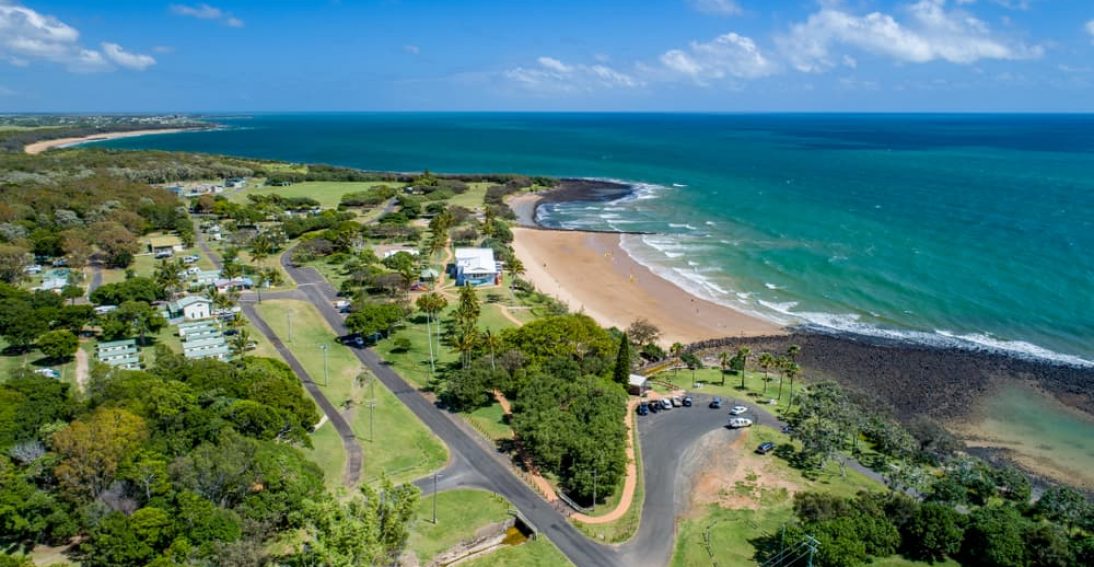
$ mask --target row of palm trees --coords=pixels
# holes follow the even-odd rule
[[[783,355],[777,355],[770,352],[761,352],[755,362],[764,373],[762,394],[766,395],[770,378],[770,371],[774,370],[779,373],[779,382],[777,399],[781,401],[784,377],[789,379],[789,405],[793,405],[794,380],[801,372],[801,367],[796,361],[801,351],[801,347],[795,344],[791,344]],[[741,379],[740,389],[746,389],[746,371],[753,354],[750,347],[742,346],[733,354],[729,351],[723,351],[719,353],[718,358],[722,376],[722,385],[724,385],[726,374],[731,370],[737,372]],[[680,362],[684,362],[686,347],[677,341],[670,346],[670,355],[677,360],[677,367]],[[688,367],[694,370],[695,366],[689,362]]]

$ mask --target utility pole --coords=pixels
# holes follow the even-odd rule
[[[372,400],[366,404],[369,409],[369,436],[368,441],[371,443],[374,439],[374,412],[376,405],[376,401]]]
[[[291,345],[293,343],[292,320],[291,311],[286,313],[287,317],[288,327],[288,340]]]
[[[324,386],[328,386],[328,371],[327,356],[328,346],[324,344],[319,346],[322,350],[323,354],[324,384]]]
[[[808,558],[807,567],[813,567],[814,556],[820,543],[811,535],[806,535],[806,544],[808,547],[809,553]]]
[[[435,526],[437,523],[437,485],[438,477],[443,476],[442,474],[434,472],[433,477],[433,481],[432,518],[432,522]]]

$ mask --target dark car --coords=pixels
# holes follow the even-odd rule
[[[682,405],[685,407],[692,407],[693,405],[693,399],[689,396],[685,396],[682,401]]]
[[[661,406],[659,402],[657,401],[653,401],[648,404],[648,409],[654,413],[657,413],[661,411]]]
[[[649,414],[649,407],[647,403],[643,403],[638,406],[637,411],[638,416],[645,416]]]
[[[709,404],[709,408],[714,409],[720,409],[722,406],[722,401],[720,397],[715,397]]]
[[[755,452],[760,455],[764,455],[772,451],[776,448],[776,443],[768,441],[763,443],[758,446]]]
[[[784,425],[781,429],[782,433],[787,434],[791,433],[793,429],[790,425]]]

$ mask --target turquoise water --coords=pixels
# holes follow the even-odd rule
[[[191,150],[398,171],[505,172],[617,179],[636,184],[636,195],[613,203],[561,204],[542,209],[542,222],[559,226],[656,232],[652,235],[623,238],[630,255],[696,294],[781,322],[927,342],[996,349],[1084,365],[1094,357],[1094,115],[791,115],[521,114],[297,114],[223,118],[224,130],[107,141],[113,147]]]

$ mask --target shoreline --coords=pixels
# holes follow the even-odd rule
[[[688,343],[731,336],[743,337],[777,335],[785,332],[780,326],[693,295],[634,260],[622,247],[620,234],[518,227],[513,229],[514,236],[513,247],[525,266],[525,277],[541,292],[555,297],[575,312],[584,312],[603,326],[625,329],[636,319],[644,317],[662,330],[661,343]]]
[[[205,127],[183,127],[179,128],[149,129],[101,133],[79,137],[59,138],[34,142],[24,147],[24,153],[32,155],[37,155],[54,148],[65,148],[92,142],[132,137],[161,134],[167,134],[208,129]]]

